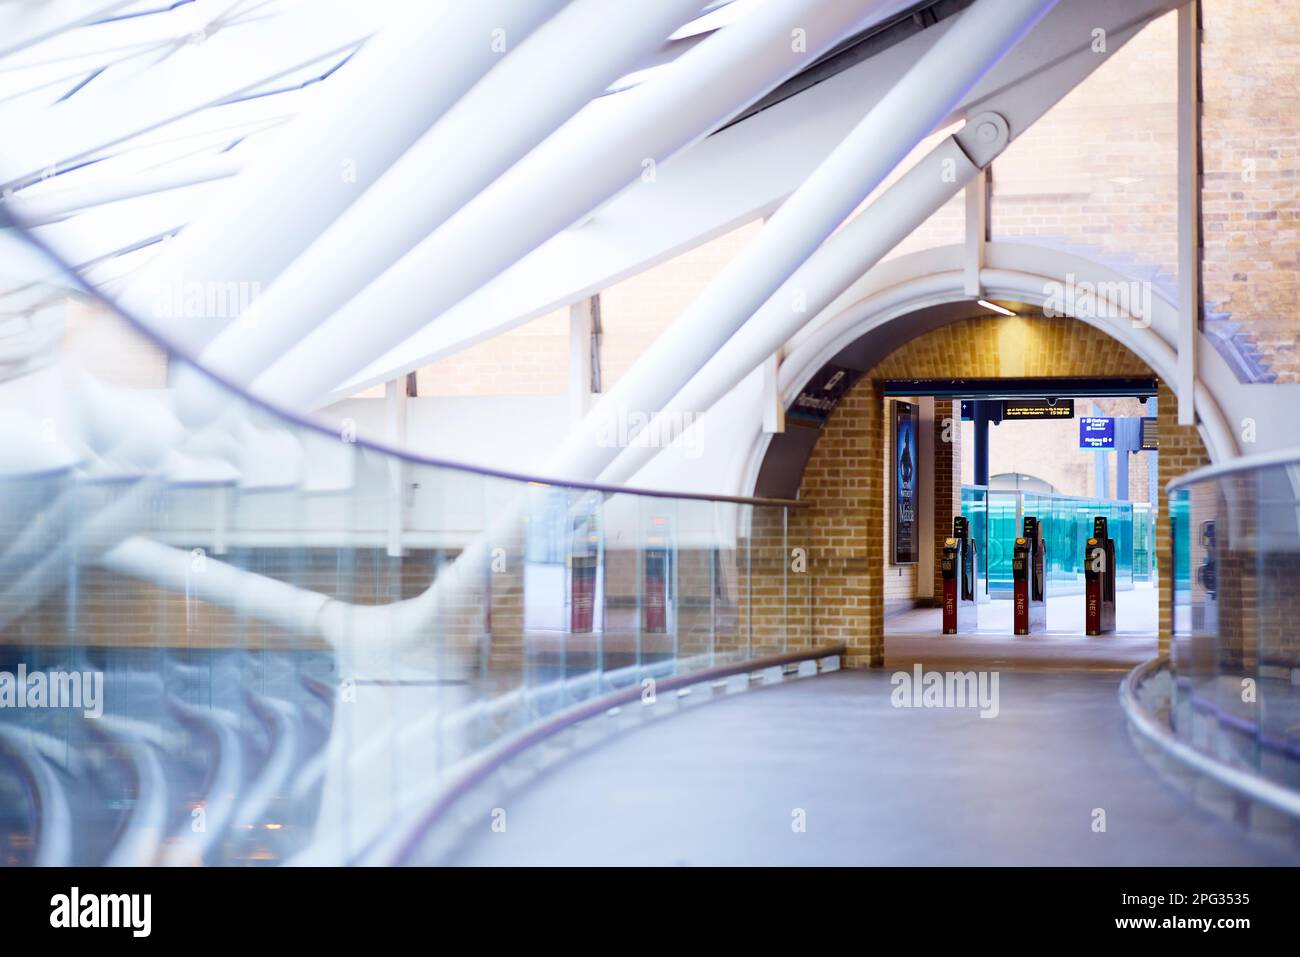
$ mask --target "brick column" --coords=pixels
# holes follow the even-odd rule
[[[807,542],[812,596],[810,614],[813,635],[818,642],[844,641],[848,646],[846,667],[867,667],[883,665],[883,543],[885,539],[885,480],[882,466],[887,440],[883,401],[871,380],[863,379],[842,399],[824,428],[806,468],[800,495],[813,506],[793,513],[794,542]]]
[[[931,572],[934,582],[932,605],[938,608],[942,603],[942,574],[940,566],[944,541],[951,533],[953,517],[961,514],[961,453],[960,400],[935,399],[934,404],[934,563]]]
[[[1169,653],[1172,631],[1171,576],[1173,572],[1172,540],[1169,517],[1169,501],[1166,487],[1169,481],[1210,462],[1196,427],[1177,425],[1176,398],[1166,384],[1161,382],[1158,389],[1159,482],[1158,513],[1155,519],[1158,602],[1158,647],[1161,654]]]

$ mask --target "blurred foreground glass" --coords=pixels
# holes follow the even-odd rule
[[[218,383],[147,336],[14,228],[0,230],[0,739],[0,838],[8,865],[352,863],[423,807],[469,759],[510,733],[581,701],[661,676],[687,674],[786,650],[792,633],[806,642],[810,594],[805,577],[792,607],[786,545],[787,503],[669,496],[560,484],[406,456],[361,441],[351,419],[324,426],[288,417]]]
[[[1255,771],[1291,787],[1300,787],[1300,639],[1296,631],[1297,585],[1300,580],[1300,457],[1260,464],[1203,470],[1171,485],[1171,522],[1175,565],[1171,666],[1174,678],[1172,726],[1179,739],[1221,760]]]

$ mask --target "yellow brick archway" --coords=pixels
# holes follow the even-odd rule
[[[803,474],[799,496],[811,506],[793,515],[790,541],[807,549],[812,569],[812,633],[822,640],[843,640],[849,645],[849,667],[883,665],[886,555],[888,544],[886,448],[888,443],[886,408],[880,385],[887,379],[1034,376],[1154,376],[1151,367],[1116,339],[1080,320],[1031,315],[1012,317],[987,316],[965,319],[925,332],[902,344],[869,369],[837,406],[819,436]],[[1196,428],[1177,426],[1175,397],[1163,381],[1159,385],[1159,424],[1163,473],[1166,478],[1210,461]],[[936,471],[950,479],[936,494],[936,517],[945,507],[949,516],[960,510],[960,449],[936,434]],[[1157,551],[1160,567],[1171,568],[1167,509],[1162,497],[1157,520]],[[1161,587],[1159,646],[1167,648],[1170,621],[1167,590]],[[936,400],[936,433],[944,418],[958,419],[950,401]],[[945,524],[936,520],[936,535]]]

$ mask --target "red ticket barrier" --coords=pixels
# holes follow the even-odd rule
[[[972,633],[978,627],[978,563],[975,542],[970,536],[967,520],[962,516],[955,516],[953,522],[953,536],[945,540],[941,561],[941,573],[943,584],[943,609],[942,634]]]
[[[1024,521],[1024,535],[1015,541],[1013,555],[1013,631],[1015,635],[1026,635],[1044,632],[1046,628],[1046,551],[1041,525],[1035,516],[1025,516]]]
[[[1094,519],[1093,535],[1085,545],[1085,630],[1087,635],[1094,636],[1114,632],[1116,619],[1115,608],[1116,580],[1114,541],[1108,536],[1107,518],[1099,516]]]

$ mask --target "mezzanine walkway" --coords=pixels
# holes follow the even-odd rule
[[[651,722],[564,762],[505,801],[507,829],[499,834],[490,829],[491,809],[483,809],[481,835],[466,837],[454,862],[463,864],[684,865],[1223,865],[1295,863],[1287,853],[1249,838],[1164,784],[1131,746],[1116,695],[1118,676],[1112,672],[1001,671],[998,717],[983,720],[975,709],[907,709],[891,707],[891,669],[843,673],[751,691]],[[1093,832],[1095,808],[1106,811],[1106,831]],[[796,808],[806,814],[806,832],[794,832]]]

